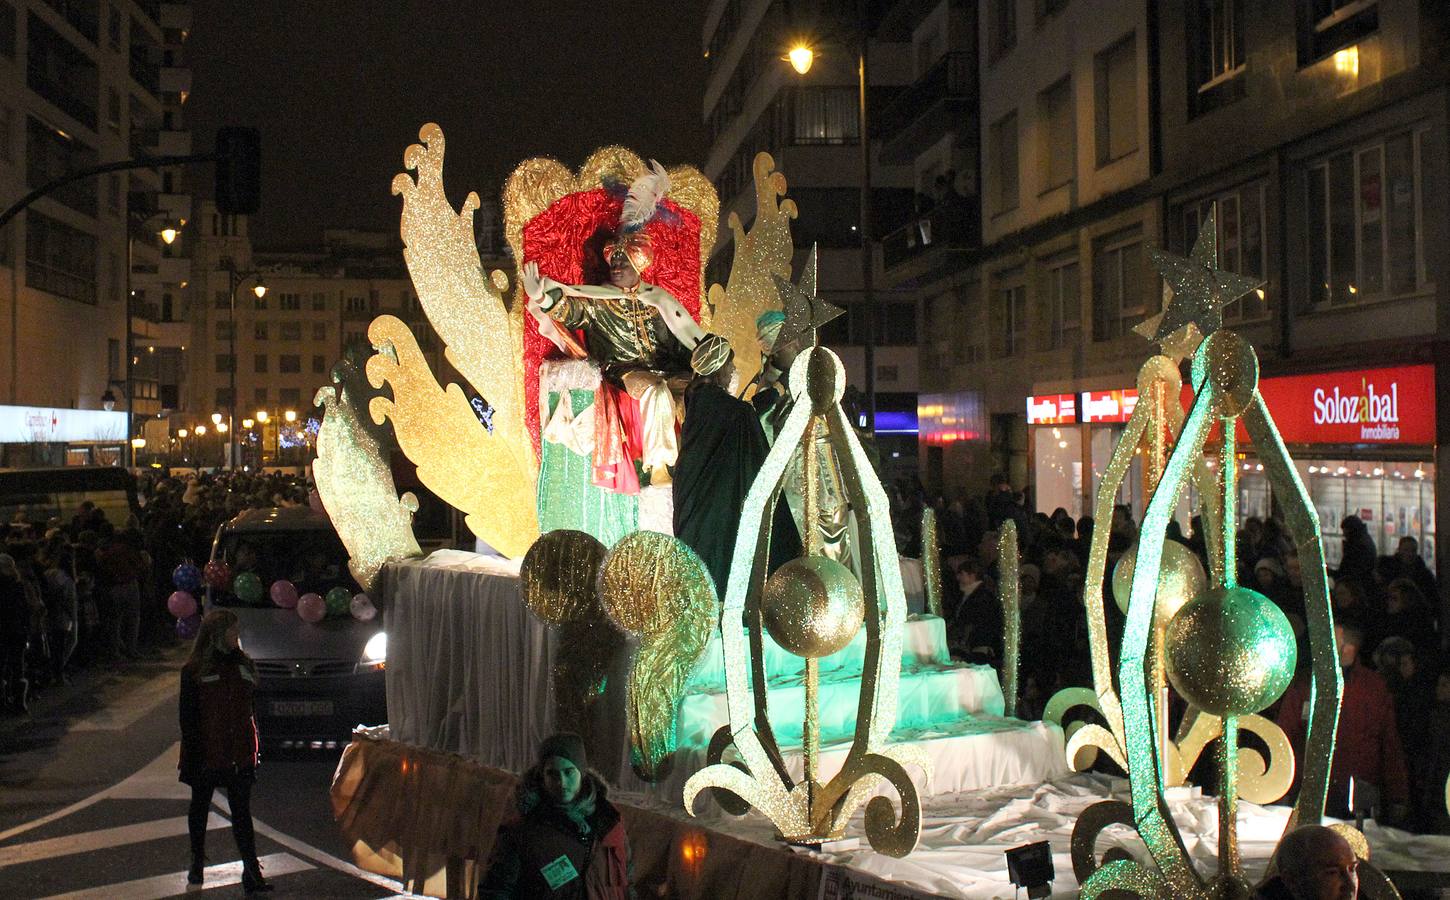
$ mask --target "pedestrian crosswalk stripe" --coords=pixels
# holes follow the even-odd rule
[[[174,678],[156,677],[140,685],[85,719],[72,725],[69,730],[75,732],[108,731],[119,731],[127,729],[164,702],[176,696],[178,683]]]
[[[44,900],[156,900],[196,891],[235,885],[241,882],[242,862],[233,862],[206,867],[203,884],[199,887],[187,885],[185,870],[172,873],[55,895]],[[313,865],[284,852],[261,857],[259,861],[265,877],[272,878],[312,869]]]
[[[103,829],[0,847],[0,868],[44,859],[48,859],[186,834],[188,830],[187,817],[182,816]],[[207,829],[226,828],[230,823],[215,812],[210,812]]]

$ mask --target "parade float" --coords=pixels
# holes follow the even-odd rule
[[[619,787],[640,881],[682,896],[828,896],[858,882],[881,896],[1004,896],[1011,888],[1004,850],[1047,840],[1058,890],[1228,897],[1248,889],[1290,827],[1322,820],[1340,690],[1319,526],[1257,389],[1257,358],[1244,339],[1220,327],[1219,308],[1257,285],[1216,270],[1211,216],[1190,260],[1157,253],[1167,304],[1143,335],[1161,346],[1140,372],[1140,403],[1098,494],[1107,506],[1128,466],[1143,458],[1151,497],[1139,545],[1110,578],[1128,621],[1115,662],[1099,598],[1107,573],[1105,534],[1094,536],[1084,611],[1092,638],[1094,685],[1054,697],[1043,722],[1015,718],[1018,622],[1012,529],[1002,536],[1005,659],[1002,673],[948,658],[935,559],[928,553],[925,612],[910,615],[883,489],[841,404],[846,374],[814,333],[836,311],[815,295],[815,253],[793,273],[790,223],[797,211],[769,154],[754,160],[756,207],[748,229],[732,214],[733,265],[725,285],[704,283],[719,213],[714,187],[693,167],[663,168],[619,147],[596,151],[576,173],[551,160],[527,160],[509,178],[502,200],[515,271],[483,271],[472,237],[473,193],[455,210],[443,194],[443,134],[426,125],[397,179],[406,260],[422,306],[461,382],[440,383],[404,322],[382,315],[367,331],[375,352],[360,369],[341,364],[317,397],[325,410],[315,470],[318,490],[363,583],[384,613],[388,635],[388,727],[361,730],[338,767],[333,808],[360,864],[437,896],[470,896],[513,785],[543,737],[562,728],[584,735],[595,769]],[[724,583],[670,527],[680,382],[689,380],[690,351],[719,338],[732,350],[740,383],[778,391],[769,452],[748,485]],[[1279,698],[1294,670],[1294,641],[1269,601],[1234,582],[1234,444],[1240,421],[1284,494],[1305,572],[1315,695],[1297,803],[1275,808],[1295,772],[1287,742],[1259,712]],[[463,513],[480,550],[420,553],[410,530],[414,498],[396,495],[387,458],[401,451],[431,491]],[[1212,538],[1210,572],[1163,541],[1169,517],[1190,483]],[[1207,795],[1184,784],[1194,760],[1212,745],[1219,779]],[[1170,683],[1192,706],[1178,735],[1167,737],[1165,690]],[[1372,826],[1356,851],[1376,845],[1397,865],[1404,841]],[[1072,773],[1104,755],[1129,777]],[[770,350],[787,340],[800,346],[788,368],[773,370]],[[1368,863],[1364,886],[1380,897],[1395,891]],[[790,560],[771,559],[790,540],[801,545]],[[1178,364],[1192,360],[1186,390]]]

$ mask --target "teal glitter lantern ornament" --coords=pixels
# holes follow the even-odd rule
[[[1187,603],[1169,623],[1165,646],[1168,678],[1177,692],[1197,707],[1218,716],[1243,716],[1263,710],[1281,696],[1294,675],[1297,656],[1294,634],[1284,613],[1264,595],[1243,586],[1232,586],[1214,589]]]
[[[332,616],[350,615],[352,595],[348,588],[339,585],[332,588],[324,596],[327,614]]]

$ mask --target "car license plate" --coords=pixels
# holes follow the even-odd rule
[[[289,700],[287,701],[272,701],[270,707],[272,714],[278,716],[329,716],[333,714],[333,702],[326,700]]]

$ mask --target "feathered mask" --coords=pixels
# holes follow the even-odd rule
[[[654,248],[644,227],[660,213],[659,205],[669,191],[671,184],[668,174],[657,161],[651,160],[649,170],[637,178],[630,186],[624,198],[619,226],[614,237],[604,248],[604,256],[607,261],[617,252],[624,252],[636,272],[642,274],[654,261]],[[605,182],[605,188],[613,193],[623,188],[619,182]]]

